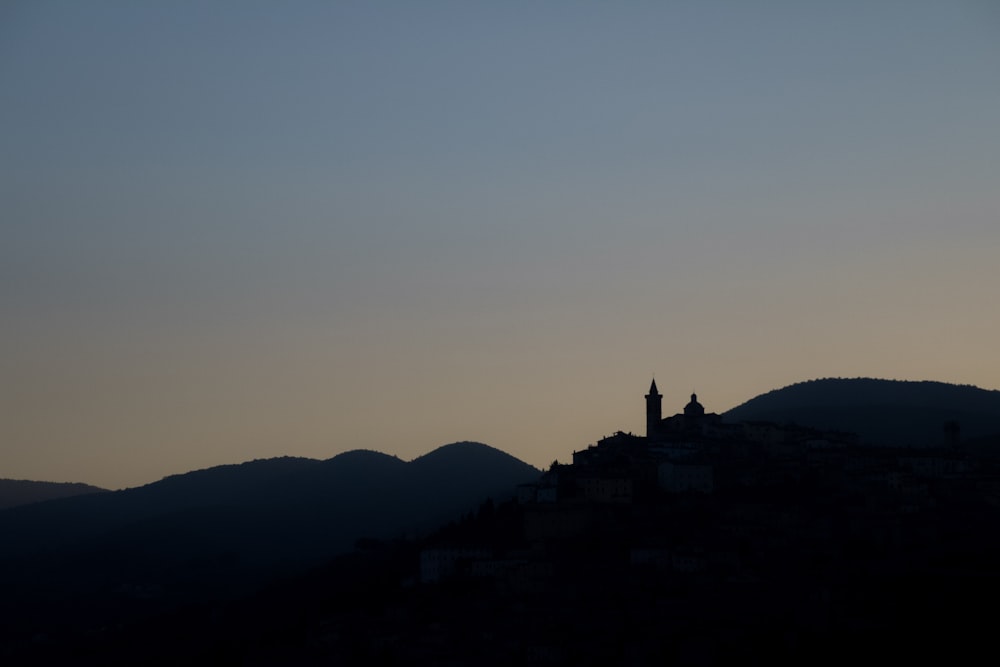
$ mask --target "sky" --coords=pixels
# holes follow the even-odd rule
[[[693,391],[709,411],[723,412],[765,391],[817,377],[867,377],[943,381],[1000,389],[1000,5],[990,0],[511,2],[161,2],[13,0],[0,5],[0,478],[87,482],[112,489],[137,486],[192,469],[285,455],[325,459],[359,447],[411,459],[452,441],[479,440],[542,468],[618,430],[644,433],[644,394],[655,375],[667,415],[680,411]]]

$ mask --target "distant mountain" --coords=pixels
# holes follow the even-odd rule
[[[81,483],[62,483],[22,480],[0,479],[0,510],[12,507],[50,500],[106,491],[105,489]]]
[[[727,421],[768,421],[858,433],[863,443],[885,445],[932,446],[946,444],[947,438],[944,428],[945,422],[958,422],[960,440],[988,438],[1000,433],[1000,391],[982,389],[972,386],[926,381],[903,381],[863,378],[851,379],[819,379],[795,384],[760,395],[723,414]]]
[[[79,581],[78,565],[83,562],[95,564],[89,574],[115,582],[153,577],[162,582],[164,571],[176,570],[188,578],[199,567],[196,579],[256,576],[259,572],[310,564],[352,548],[360,537],[391,538],[431,529],[474,508],[489,496],[499,500],[514,495],[517,484],[536,479],[540,471],[499,450],[477,443],[458,443],[446,446],[410,462],[373,451],[350,451],[325,461],[287,457],[221,466],[169,477],[143,487],[39,503],[0,511],[0,560],[10,564],[28,557],[49,576],[69,562],[72,581]]]

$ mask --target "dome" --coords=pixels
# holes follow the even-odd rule
[[[687,416],[701,416],[705,414],[705,408],[698,402],[696,394],[692,393],[690,402],[684,407],[684,414]]]

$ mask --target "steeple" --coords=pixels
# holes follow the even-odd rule
[[[647,438],[655,437],[659,429],[662,418],[662,395],[659,394],[654,378],[650,386],[649,393],[645,395],[646,403]]]

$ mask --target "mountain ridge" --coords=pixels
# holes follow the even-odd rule
[[[961,439],[971,439],[992,436],[1000,432],[1000,391],[934,381],[889,380],[874,378],[824,378],[800,382],[760,394],[723,414],[727,421],[768,421],[857,433],[864,444],[879,445],[933,446],[946,444],[945,424],[952,421],[958,425]]]
[[[33,503],[94,493],[103,493],[109,490],[79,482],[55,482],[28,480],[6,479],[0,479],[0,510]]]
[[[499,450],[477,443],[452,443],[409,462],[378,452],[352,449],[324,461],[291,457],[276,457],[208,468],[168,477],[141,487],[14,507],[0,511],[0,532],[8,537],[0,546],[0,558],[21,558],[36,554],[53,554],[64,548],[71,551],[99,551],[112,545],[139,544],[151,554],[170,553],[180,558],[194,558],[208,546],[220,552],[234,551],[251,560],[273,561],[291,559],[310,561],[349,549],[361,537],[389,537],[400,532],[429,529],[474,507],[488,497],[513,497],[517,484],[537,478],[541,471]],[[441,483],[440,469],[451,469],[454,483]],[[212,527],[228,534],[227,540],[212,534]]]

